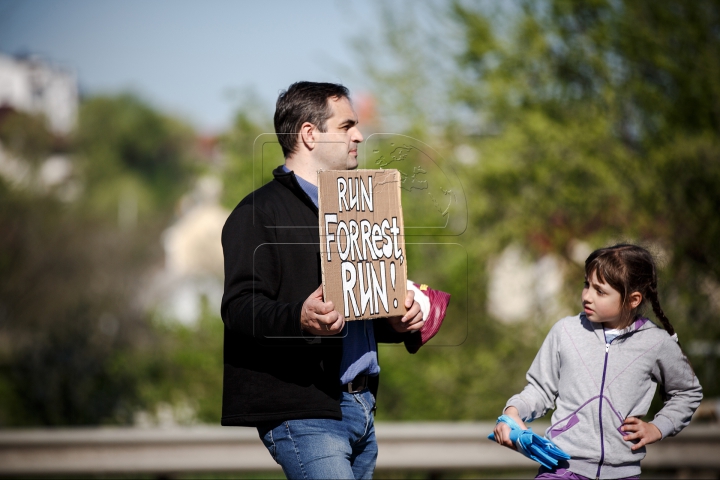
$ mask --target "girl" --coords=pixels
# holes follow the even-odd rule
[[[645,455],[645,446],[677,433],[687,426],[702,397],[701,386],[677,342],[677,337],[658,300],[656,269],[651,255],[643,248],[633,245],[622,244],[594,251],[585,262],[585,281],[582,297],[583,313],[562,319],[553,326],[526,375],[528,383],[522,392],[509,399],[503,412],[525,429],[524,421],[531,422],[556,407],[545,435],[572,458],[553,470],[541,467],[537,477],[542,479],[639,478],[640,462]],[[658,382],[662,384],[665,404],[651,422],[640,420],[648,411]],[[513,448],[507,423],[498,422],[494,431],[497,443]],[[649,301],[664,330],[641,315],[643,307]]]

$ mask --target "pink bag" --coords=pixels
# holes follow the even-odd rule
[[[415,353],[426,343],[437,334],[443,322],[448,304],[449,304],[451,294],[441,291],[432,289],[425,285],[413,284],[418,290],[428,298],[430,306],[429,312],[425,316],[425,322],[419,333],[413,334],[409,339],[404,342],[406,348],[409,353]]]

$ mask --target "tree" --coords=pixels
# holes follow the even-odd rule
[[[445,35],[421,26],[406,36],[420,41],[397,41],[412,19],[428,15],[415,9],[406,15],[386,15],[379,42],[393,60],[391,69],[368,66],[369,79],[381,103],[392,106],[394,115],[406,115],[413,132],[447,158],[455,158],[460,143],[476,152],[477,161],[454,162],[468,199],[469,229],[457,239],[467,251],[469,269],[464,273],[461,261],[438,261],[422,271],[422,281],[433,286],[468,274],[467,316],[469,323],[467,340],[459,347],[422,351],[412,360],[391,349],[392,362],[383,361],[383,388],[379,412],[383,417],[383,398],[390,390],[392,414],[406,418],[474,418],[495,416],[508,396],[522,387],[522,376],[552,318],[538,317],[512,327],[499,324],[486,313],[487,264],[510,244],[520,245],[535,258],[553,254],[565,266],[565,305],[576,312],[583,273],[573,248],[581,242],[595,249],[624,239],[645,244],[660,257],[660,299],[686,346],[693,339],[720,340],[714,304],[720,290],[717,247],[720,242],[720,165],[718,72],[720,68],[720,5],[714,1],[602,1],[536,0],[491,5],[452,1],[436,23]],[[405,106],[395,100],[426,85],[435,85],[433,97],[445,98],[447,106],[439,117],[417,115],[418,106]],[[438,53],[405,55],[406,48],[444,38],[436,44],[452,54],[453,64],[427,62]],[[720,385],[694,360],[707,395],[717,395]],[[446,393],[445,406],[427,399],[439,389]],[[461,287],[452,300],[465,301]]]
[[[124,94],[112,97],[94,97],[87,100],[81,105],[76,140],[79,163],[85,179],[87,192],[85,205],[100,215],[105,215],[123,208],[123,202],[130,203],[140,216],[172,211],[173,204],[189,186],[190,175],[193,170],[193,149],[194,133],[190,127],[171,117],[161,114],[135,95]]]
[[[15,191],[0,183],[0,221],[3,227],[0,237],[0,336],[3,346],[0,357],[0,425],[64,425],[130,421],[136,397],[133,372],[125,369],[124,356],[149,334],[143,313],[133,304],[138,282],[154,252],[145,245],[146,239],[117,232],[116,227],[73,215],[62,203],[50,197],[36,197],[25,191]]]
[[[133,96],[88,98],[81,108],[79,124],[67,153],[83,186],[80,195],[69,203],[39,189],[12,187],[0,180],[0,305],[0,425],[70,425],[132,422],[135,410],[152,407],[157,398],[148,392],[148,384],[172,377],[174,347],[178,344],[153,324],[140,296],[151,274],[163,260],[159,239],[191,174],[193,132],[178,121],[161,114]],[[36,165],[47,158],[54,146],[41,121],[18,114],[11,121],[0,124],[0,141],[17,156]],[[139,229],[118,221],[118,204],[129,189],[140,211],[136,218]]]
[[[477,105],[503,134],[483,142],[484,165],[476,171],[474,182],[503,199],[494,205],[493,211],[477,217],[477,221],[511,229],[513,236],[538,253],[549,251],[568,258],[571,240],[580,238],[598,247],[624,237],[653,246],[668,260],[661,272],[661,293],[682,337],[689,338],[719,338],[709,292],[720,286],[720,262],[716,246],[720,240],[720,188],[720,118],[717,108],[720,103],[717,74],[720,69],[720,5],[716,2],[641,1],[625,2],[586,1],[574,2],[558,0],[546,2],[522,2],[510,38],[504,39],[489,28],[491,19],[456,2],[453,10],[467,40],[459,64],[474,80],[465,84],[460,99],[468,105]],[[707,386],[711,393],[718,390],[716,381]]]

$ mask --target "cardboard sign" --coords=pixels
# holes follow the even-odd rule
[[[403,315],[407,312],[404,303],[406,292],[407,266],[405,258],[404,228],[400,192],[401,176],[396,169],[385,170],[325,171],[318,172],[320,246],[324,299],[333,301],[336,310],[348,321]]]

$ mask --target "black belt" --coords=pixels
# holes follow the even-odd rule
[[[367,388],[369,376],[365,374],[360,374],[354,378],[351,382],[342,385],[342,391],[350,393],[358,393]]]

